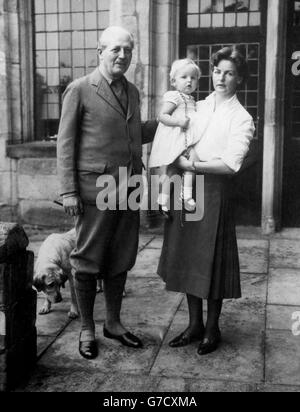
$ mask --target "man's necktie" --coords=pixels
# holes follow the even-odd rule
[[[127,92],[125,89],[124,81],[121,79],[116,80],[112,81],[111,86],[111,90],[112,88],[113,92],[118,100],[125,114],[127,113],[128,105],[128,99]]]

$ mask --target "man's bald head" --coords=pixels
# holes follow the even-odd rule
[[[133,36],[130,32],[123,28],[119,26],[111,26],[104,30],[103,32],[99,39],[98,48],[99,52],[105,49],[113,39],[117,39],[121,37],[123,38],[127,38],[130,42],[132,49],[134,48],[134,40]]]

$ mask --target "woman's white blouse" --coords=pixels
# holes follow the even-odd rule
[[[197,111],[199,116],[205,116],[208,122],[207,127],[200,141],[196,144],[195,149],[198,156],[201,161],[209,161],[215,159],[220,159],[231,169],[236,172],[239,171],[248,152],[250,143],[253,138],[255,130],[253,119],[240,103],[236,95],[223,103],[215,110],[215,104],[216,94],[214,92],[204,100],[197,102]]]

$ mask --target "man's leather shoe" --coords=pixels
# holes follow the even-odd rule
[[[119,335],[115,335],[111,333],[107,330],[105,326],[103,328],[103,336],[109,339],[113,339],[117,340],[123,344],[125,346],[126,346],[138,349],[143,347],[143,344],[141,340],[130,332],[126,332],[125,334]]]
[[[173,348],[182,347],[186,346],[196,341],[201,341],[203,337],[204,331],[203,329],[203,332],[202,332],[195,336],[191,335],[188,331],[185,331],[176,337],[171,341],[169,342],[169,346]]]
[[[79,341],[79,351],[80,355],[86,359],[90,360],[95,359],[98,355],[98,346],[96,340],[93,340],[89,341]]]
[[[221,333],[219,332],[214,336],[210,338],[204,338],[202,342],[200,343],[197,353],[201,356],[211,353],[217,350],[218,347],[221,341]]]

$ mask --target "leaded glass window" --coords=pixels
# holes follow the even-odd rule
[[[62,95],[68,83],[92,71],[97,65],[97,41],[101,33],[109,24],[109,0],[34,0],[35,53],[35,100],[36,136],[38,140],[49,138],[57,134],[62,101]]]
[[[211,28],[250,27],[259,26],[261,23],[261,9],[260,0],[187,0],[187,26],[189,29],[198,28]]]
[[[247,82],[237,94],[241,103],[253,117],[257,127],[258,113],[259,80],[259,65],[260,45],[257,43],[248,43],[246,44],[240,44],[237,46],[240,52],[247,58],[250,72],[250,76]],[[212,45],[198,45],[188,46],[187,51],[187,56],[193,59],[198,64],[202,71],[202,75],[199,82],[199,86],[196,92],[195,100],[204,100],[209,94],[213,92],[213,88],[210,63],[212,55],[223,47],[232,46],[232,44],[214,44]]]

